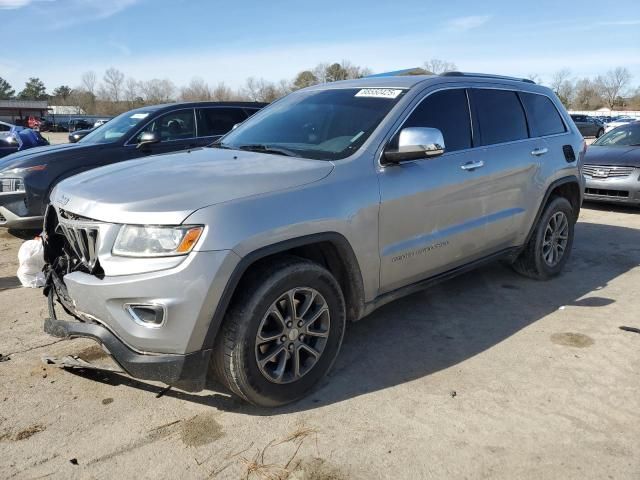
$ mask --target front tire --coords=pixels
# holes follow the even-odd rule
[[[598,138],[604,134],[604,129],[599,129],[596,135],[596,138]]]
[[[569,201],[563,197],[556,197],[551,199],[545,208],[529,241],[519,256],[513,264],[513,268],[522,275],[539,280],[546,280],[559,275],[569,258],[574,236],[575,214]]]
[[[346,320],[344,297],[339,285],[331,273],[318,264],[295,257],[284,257],[278,260],[260,265],[238,286],[239,292],[229,310],[217,338],[212,361],[212,369],[217,378],[234,393],[254,405],[272,407],[290,403],[306,395],[330,369],[338,354],[344,335]]]

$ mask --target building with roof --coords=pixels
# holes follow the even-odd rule
[[[0,100],[0,120],[13,124],[22,123],[23,120],[29,117],[42,118],[48,113],[48,102],[45,100]]]

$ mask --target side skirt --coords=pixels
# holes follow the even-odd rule
[[[498,260],[508,258],[514,260],[524,247],[512,247],[504,249],[490,255],[434,276],[383,294],[372,301],[365,304],[364,314],[361,318],[368,315],[378,308],[388,303],[416,292],[430,287],[436,284],[450,279],[459,275],[478,268],[484,265],[492,263]]]

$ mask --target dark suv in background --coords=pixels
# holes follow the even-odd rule
[[[4,185],[0,193],[0,227],[26,229],[40,227],[51,189],[60,181],[81,172],[112,163],[144,156],[207,146],[263,107],[265,104],[250,102],[198,102],[158,105],[141,108],[124,113],[89,134],[77,143],[35,148],[4,157],[0,162],[0,185]]]
[[[584,137],[594,137],[599,138],[605,131],[605,125],[600,120],[590,116],[586,115],[574,114],[570,114],[571,117],[579,131]]]

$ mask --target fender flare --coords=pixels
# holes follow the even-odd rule
[[[581,184],[577,176],[573,175],[570,175],[556,180],[549,185],[546,191],[542,201],[539,207],[531,227],[524,243],[525,247],[528,244],[538,224],[540,218],[548,202],[552,192],[558,187],[564,185],[574,183],[581,189]],[[580,197],[580,202],[582,202],[582,194]],[[576,211],[576,219],[578,213]]]
[[[356,319],[362,317],[364,310],[364,286],[361,272],[356,256],[350,243],[342,234],[335,232],[323,232],[294,238],[266,246],[253,251],[241,258],[231,274],[218,303],[208,328],[203,344],[201,349],[208,349],[213,348],[217,335],[233,296],[242,278],[249,268],[258,261],[267,257],[293,249],[319,243],[331,243],[337,250],[340,258],[345,264],[349,284],[354,288],[353,299],[355,305],[351,306],[352,311],[347,311],[347,316]]]

